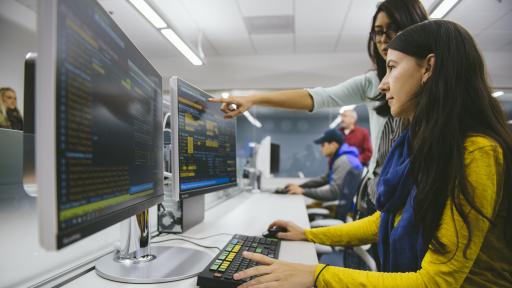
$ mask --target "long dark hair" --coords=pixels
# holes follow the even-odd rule
[[[483,60],[475,41],[464,28],[453,22],[442,20],[434,20],[412,26],[398,34],[388,45],[389,49],[393,49],[422,60],[430,54],[434,54],[435,62],[431,75],[420,90],[413,98],[412,103],[416,109],[410,125],[412,147],[410,171],[417,188],[414,200],[414,211],[415,219],[422,229],[425,243],[429,243],[436,253],[447,253],[446,245],[438,237],[437,233],[446,203],[450,199],[456,212],[460,215],[468,232],[468,239],[464,251],[465,257],[472,239],[473,231],[468,218],[470,212],[464,209],[466,203],[483,218],[492,223],[492,215],[485,215],[473,198],[473,188],[469,183],[465,168],[464,157],[465,153],[464,142],[470,134],[481,134],[491,138],[499,145],[503,153],[503,167],[497,171],[497,194],[503,193],[501,205],[508,205],[507,221],[512,223],[512,198],[510,194],[512,187],[511,155],[512,151],[512,133],[508,130],[504,113],[498,101],[492,96]],[[505,239],[512,243],[511,228],[505,231]]]
[[[377,16],[380,12],[384,12],[389,18],[392,24],[400,31],[412,25],[428,20],[428,14],[419,0],[387,0],[382,2],[378,5],[377,10],[372,18],[371,31],[373,31]],[[386,73],[386,65],[385,60],[379,53],[376,43],[370,33],[367,44],[367,48],[368,54],[376,69],[379,81],[382,81]],[[390,110],[389,106],[385,100],[385,94],[380,93],[370,99],[381,102],[375,109],[380,116],[390,116]]]

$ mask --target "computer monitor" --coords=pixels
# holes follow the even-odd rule
[[[279,172],[280,162],[280,145],[275,143],[271,143],[270,156],[270,172],[271,174],[275,174]]]
[[[257,150],[256,154],[255,165],[256,169],[260,172],[262,178],[267,178],[271,176],[270,168],[271,164],[270,162],[271,154],[271,136],[265,136],[260,142],[257,146]]]
[[[212,96],[191,84],[177,77],[172,77],[171,82],[171,103],[173,118],[173,160],[174,182],[175,192],[180,194],[175,196],[183,199],[236,186],[237,182],[236,165],[236,121],[224,119],[224,115],[219,109],[219,105],[206,101]]]
[[[209,261],[209,254],[190,249],[165,249],[169,247],[149,247],[150,239],[147,209],[163,200],[162,79],[160,75],[95,0],[45,0],[38,2],[38,61],[36,69],[36,172],[37,176],[40,241],[43,247],[50,250],[60,249],[116,223],[137,214],[137,219],[130,228],[139,232],[133,253],[129,236],[121,239],[121,250],[103,258],[96,263],[96,272],[102,277],[123,282],[140,283],[162,282],[195,276]],[[195,265],[202,266],[187,270],[183,268]]]

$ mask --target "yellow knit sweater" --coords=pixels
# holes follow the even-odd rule
[[[506,211],[512,207],[505,207],[511,191],[502,192],[501,188],[503,183],[502,176],[503,159],[501,147],[489,137],[474,135],[465,140],[465,167],[469,183],[474,189],[474,199],[485,214],[491,216],[493,223],[491,224],[473,211],[468,215],[473,231],[472,241],[465,259],[463,252],[468,239],[468,233],[462,219],[452,207],[452,202],[448,201],[443,213],[438,234],[441,241],[447,245],[449,253],[442,255],[437,254],[429,249],[424,258],[418,271],[405,273],[390,273],[363,271],[336,267],[327,267],[318,278],[317,284],[319,288],[328,287],[409,287],[512,287],[512,253],[503,236],[505,229],[512,229],[511,223],[506,224]],[[380,213],[378,212],[373,215],[355,222],[329,227],[305,230],[309,241],[328,245],[357,246],[377,242]],[[319,264],[316,269],[315,278],[324,265]],[[467,212],[470,207],[464,202]],[[399,216],[396,216],[395,223],[399,222]]]

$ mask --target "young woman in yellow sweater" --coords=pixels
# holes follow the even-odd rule
[[[291,240],[304,240],[331,245],[355,246],[377,242],[381,263],[380,272],[363,271],[322,265],[303,265],[274,260],[261,255],[246,252],[243,256],[263,264],[234,275],[235,279],[259,276],[239,287],[278,287],[282,288],[337,287],[512,287],[512,169],[512,135],[507,129],[505,118],[499,103],[492,97],[481,55],[473,39],[465,29],[453,22],[438,20],[414,25],[400,33],[390,42],[386,61],[387,73],[379,87],[385,94],[393,116],[408,119],[409,129],[397,139],[386,160],[378,186],[377,212],[371,216],[355,222],[332,227],[305,230],[293,223],[285,221],[276,221],[269,226],[283,226],[289,231],[277,234],[279,238]]]

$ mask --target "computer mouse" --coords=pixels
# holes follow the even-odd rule
[[[276,194],[287,194],[288,192],[286,188],[278,188],[273,192]]]
[[[277,233],[284,232],[288,232],[288,230],[286,228],[277,226],[274,226],[262,234],[263,237],[267,238],[271,238],[278,239],[277,237]]]

